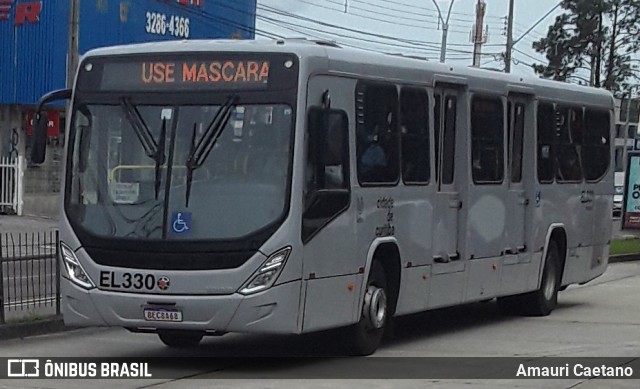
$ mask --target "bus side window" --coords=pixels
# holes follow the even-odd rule
[[[597,181],[601,179],[607,171],[609,167],[610,155],[610,117],[608,112],[600,111],[587,110],[585,114],[585,126],[584,143],[582,147],[582,158],[584,166],[584,175],[587,181]]]
[[[471,124],[472,144],[472,175],[474,183],[483,184],[497,184],[503,181],[504,164],[503,160],[504,138],[504,115],[502,102],[499,98],[474,96],[472,104]]]
[[[350,200],[349,183],[348,118],[344,111],[323,109],[318,107],[314,107],[309,110],[306,138],[307,159],[305,173],[305,189],[303,195],[303,203],[304,209],[303,218],[302,239],[305,243],[319,230],[335,216],[347,208]]]
[[[447,96],[445,100],[444,113],[444,130],[442,142],[442,184],[448,185],[453,183],[454,177],[455,146],[456,112],[457,98],[454,96]]]
[[[524,136],[525,114],[525,106],[519,102],[515,107],[513,126],[513,142],[511,146],[510,164],[511,170],[511,183],[517,183],[521,182],[522,178],[523,143]]]
[[[582,180],[582,172],[578,150],[582,142],[582,130],[583,113],[582,109],[558,107],[556,109],[556,124],[557,128],[556,137],[556,178],[558,182],[577,182]]]
[[[553,182],[554,176],[554,163],[555,151],[554,147],[555,129],[555,118],[553,105],[549,103],[541,103],[538,105],[537,116],[537,167],[538,179],[540,183],[549,183]]]
[[[360,82],[357,87],[357,98],[356,102],[359,120],[356,131],[357,141],[358,181],[364,184],[393,184],[397,182],[399,177],[399,161],[398,114],[398,94],[395,85],[366,83]]]
[[[400,98],[401,116],[401,139],[402,171],[403,179],[406,184],[425,184],[429,182],[430,176],[429,109],[429,105],[428,96],[426,90],[417,88],[410,88],[402,87]]]
[[[440,137],[442,130],[441,109],[442,111],[441,102],[441,95],[435,93],[434,98],[434,135],[435,157],[434,155],[435,166],[436,182],[440,184],[441,178],[441,174],[439,169],[441,157],[440,152],[441,145],[440,144]]]

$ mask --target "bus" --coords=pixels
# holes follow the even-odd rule
[[[351,356],[375,353],[393,317],[496,298],[500,309],[510,313],[543,316],[556,308],[558,292],[572,284],[583,284],[603,274],[608,264],[613,188],[612,141],[614,98],[602,90],[403,57],[348,49],[331,42],[292,39],[268,41],[194,41],[139,44],[95,49],[82,57],[72,89],[51,92],[39,100],[31,158],[36,164],[45,158],[44,106],[52,100],[70,99],[60,233],[62,313],[67,326],[120,326],[133,332],[154,333],[169,347],[193,347],[205,337],[229,333],[300,334],[326,330],[345,331],[341,339]]]

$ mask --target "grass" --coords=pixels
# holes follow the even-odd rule
[[[36,313],[31,313],[19,318],[10,319],[6,320],[7,324],[12,324],[30,322],[35,322],[40,321],[45,319],[45,317],[40,315]]]
[[[634,238],[635,239],[630,239],[612,240],[610,248],[610,255],[622,255],[627,254],[640,253],[640,239]]]

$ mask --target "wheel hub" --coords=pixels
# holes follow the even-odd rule
[[[367,324],[373,328],[380,329],[384,326],[386,320],[387,302],[386,294],[384,290],[372,285],[370,285],[365,296],[365,303],[363,308],[363,312],[366,319]]]

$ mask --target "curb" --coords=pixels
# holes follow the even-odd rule
[[[41,320],[29,322],[19,322],[0,325],[0,340],[6,340],[18,338],[23,338],[31,336],[60,332],[70,330],[75,328],[65,326],[61,315]]]
[[[630,254],[626,254],[620,255],[610,256],[609,261],[609,263],[616,263],[634,261],[640,260],[640,253],[634,253]]]

